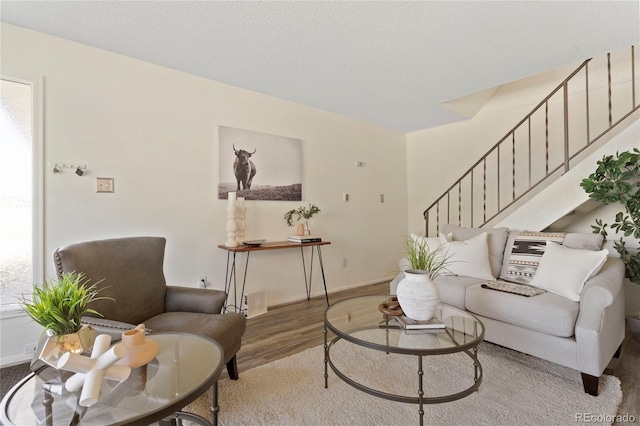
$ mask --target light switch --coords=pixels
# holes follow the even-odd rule
[[[384,203],[385,202],[384,199],[384,194],[380,194],[380,203]]]
[[[348,202],[349,200],[349,195],[348,193],[344,193],[343,196],[343,200],[344,202]]]
[[[113,193],[114,191],[114,179],[112,178],[102,178],[98,177],[97,180],[97,192],[100,193]]]

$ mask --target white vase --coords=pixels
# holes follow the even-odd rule
[[[412,319],[421,321],[428,320],[432,318],[440,301],[440,295],[439,290],[435,283],[429,279],[427,271],[408,270],[404,272],[405,276],[399,283],[396,290],[399,303],[405,315]]]

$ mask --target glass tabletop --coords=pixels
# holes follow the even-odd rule
[[[484,325],[470,313],[446,304],[440,304],[436,310],[435,317],[445,324],[445,329],[423,330],[406,330],[399,326],[393,318],[381,312],[377,307],[382,303],[388,300],[390,296],[364,296],[344,300],[336,303],[329,307],[325,314],[325,325],[339,337],[359,345],[390,352],[425,355],[433,355],[457,352],[477,346],[482,340],[484,336]]]
[[[210,388],[218,378],[223,365],[223,352],[218,343],[205,337],[180,333],[159,333],[146,336],[159,343],[159,352],[155,359],[146,365],[132,370],[130,377],[122,383],[103,379],[99,401],[88,409],[77,404],[80,391],[68,393],[63,384],[45,383],[36,375],[31,375],[11,390],[2,403],[2,418],[16,425],[44,424],[46,415],[43,403],[48,394],[53,398],[52,407],[52,424],[109,425],[136,423],[149,424],[179,410]]]

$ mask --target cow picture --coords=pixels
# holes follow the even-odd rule
[[[237,197],[243,197],[247,200],[269,200],[302,201],[302,171],[301,167],[302,141],[298,139],[267,134],[223,126],[219,126],[219,174],[218,199],[228,199],[228,192],[237,192]]]
[[[256,173],[256,168],[254,163],[250,159],[253,154],[257,151],[255,150],[251,153],[244,150],[237,150],[233,144],[234,153],[236,157],[233,163],[233,168],[237,183],[237,191],[244,189],[250,189],[252,181]]]

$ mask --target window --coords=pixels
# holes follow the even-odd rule
[[[43,278],[42,173],[42,78],[3,72],[0,81],[0,311],[4,312],[18,310],[17,296],[30,293],[34,283],[41,283]]]

